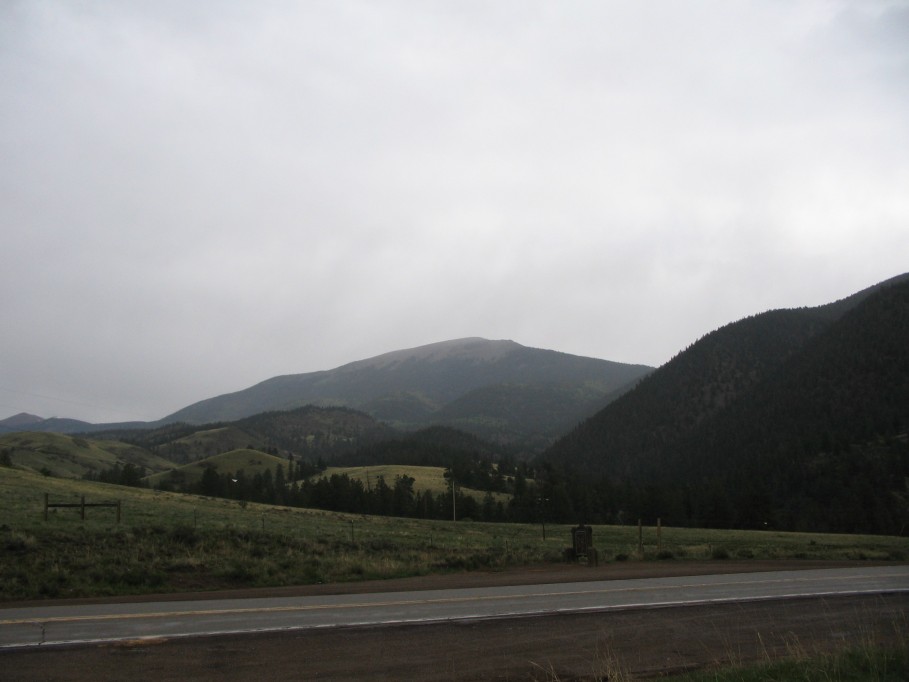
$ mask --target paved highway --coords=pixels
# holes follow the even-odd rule
[[[695,604],[792,598],[806,596],[844,595],[909,592],[909,566],[871,567],[570,583],[546,585],[302,597],[115,604],[40,606],[0,609],[0,648],[10,648],[150,638],[273,631],[346,626],[393,624],[510,617],[556,613],[570,613]]]

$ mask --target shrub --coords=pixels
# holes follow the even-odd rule
[[[172,541],[186,546],[193,547],[197,545],[200,539],[195,529],[189,526],[184,525],[180,525],[173,528],[170,533]]]
[[[4,546],[5,550],[9,552],[23,553],[33,549],[37,546],[37,541],[33,536],[18,532],[15,532],[5,539]]]
[[[711,554],[712,559],[719,560],[726,560],[730,558],[730,554],[725,548],[721,547],[714,547]]]

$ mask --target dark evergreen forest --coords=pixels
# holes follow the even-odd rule
[[[618,520],[629,513],[652,521],[657,517],[674,524],[851,532],[904,533],[908,524],[907,485],[909,470],[909,281],[885,286],[851,306],[769,312],[723,328],[699,341],[553,446],[541,459],[559,471],[576,515]],[[592,472],[599,481],[595,494],[586,494]]]

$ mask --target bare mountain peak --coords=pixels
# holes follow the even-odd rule
[[[351,363],[344,368],[359,370],[366,367],[387,368],[411,360],[429,362],[468,357],[475,360],[494,361],[502,358],[522,346],[511,340],[489,340],[479,337],[470,337],[439,342],[413,348],[389,352],[372,358]]]
[[[396,425],[421,426],[431,422],[441,408],[457,400],[471,402],[470,394],[480,389],[519,385],[529,391],[521,400],[538,401],[541,387],[560,387],[563,396],[566,385],[575,387],[568,400],[573,408],[569,421],[577,423],[579,416],[588,416],[589,403],[597,402],[648,373],[652,368],[628,365],[527,347],[510,340],[492,340],[476,337],[467,337],[391,352],[346,364],[331,370],[275,377],[243,390],[201,401],[165,418],[166,422],[179,421],[198,423],[230,420],[269,410],[286,410],[308,404],[341,405],[366,412]],[[535,417],[530,424],[507,422],[515,431],[503,435],[503,418],[498,417],[501,394],[489,390],[475,394],[477,415],[472,412],[463,427],[486,422],[498,424],[496,437],[523,437],[524,432],[539,432],[545,419]],[[493,419],[487,415],[491,409],[497,416]]]
[[[33,425],[44,421],[44,418],[28,413],[22,412],[2,420],[0,420],[0,424],[10,427]]]

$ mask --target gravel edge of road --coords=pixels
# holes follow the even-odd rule
[[[59,599],[0,601],[0,609],[36,606],[130,603],[207,600],[376,593],[421,590],[429,590],[595,581],[757,572],[878,566],[883,565],[904,565],[909,562],[787,560],[728,560],[694,561],[679,560],[611,562],[594,567],[581,564],[546,564],[512,567],[496,571],[481,571],[435,574],[394,579],[273,587],[253,587],[224,590]]]

